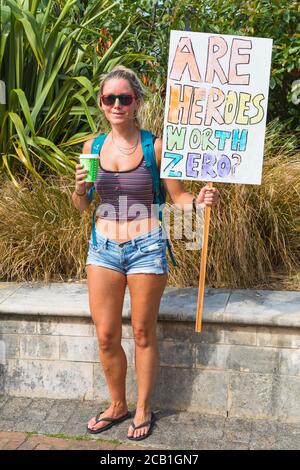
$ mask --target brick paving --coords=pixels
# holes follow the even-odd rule
[[[122,444],[115,444],[107,442],[90,440],[88,441],[52,437],[41,435],[35,435],[31,436],[26,433],[16,432],[0,432],[0,450],[99,450],[121,450],[153,450],[153,447],[150,448],[137,446],[130,446]]]
[[[157,421],[152,435],[147,439],[138,443],[133,443],[126,438],[127,431],[130,420],[123,422],[100,434],[90,435],[86,430],[86,425],[89,419],[100,409],[104,409],[105,405],[90,401],[37,399],[18,397],[6,397],[0,396],[0,450],[105,450],[186,450],[219,450],[223,449],[240,450],[300,450],[300,423],[286,423],[275,420],[255,420],[247,418],[225,417],[215,415],[206,415],[194,412],[181,412],[170,410],[155,410]]]

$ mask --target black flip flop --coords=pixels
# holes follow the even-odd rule
[[[141,436],[137,437],[131,437],[127,436],[128,439],[134,441],[139,441],[145,439],[151,435],[156,419],[155,415],[152,411],[151,413],[151,419],[137,426],[134,423],[134,421],[132,421],[131,425],[134,430],[139,429],[143,427],[148,426],[150,425],[149,429],[147,433]]]
[[[118,418],[108,418],[110,417],[104,418],[100,418],[100,415],[104,412],[102,411],[98,413],[98,414],[95,418],[96,424],[102,421],[107,421],[108,423],[107,425],[95,430],[90,429],[87,425],[87,431],[92,434],[97,434],[105,431],[109,429],[115,425],[120,423],[131,417],[131,412],[127,412],[126,414]]]

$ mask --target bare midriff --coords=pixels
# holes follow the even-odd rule
[[[97,218],[96,223],[96,230],[109,239],[120,242],[124,242],[149,232],[160,225],[159,220],[155,217],[151,217],[149,218],[133,220],[110,220],[99,218]]]

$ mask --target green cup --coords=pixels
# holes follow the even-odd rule
[[[98,172],[99,166],[99,155],[97,154],[80,154],[79,159],[81,165],[83,165],[88,174],[87,175],[83,180],[84,181],[89,182],[93,182],[96,180]]]

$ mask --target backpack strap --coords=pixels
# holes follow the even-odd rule
[[[149,131],[141,130],[141,137],[143,154],[146,164],[146,166],[150,172],[152,177],[153,182],[154,196],[155,201],[154,202],[160,205],[162,202],[160,192],[160,178],[156,162],[153,141],[152,133]],[[159,220],[161,220],[160,213],[159,215]],[[159,212],[161,212],[159,206]]]
[[[101,134],[95,138],[92,143],[91,152],[93,154],[100,154],[100,152],[107,134]],[[97,246],[96,232],[95,221],[95,217],[96,209],[98,208],[95,208],[92,215],[92,240],[94,248],[98,247]],[[88,191],[88,199],[90,203],[94,198],[95,188],[94,183]]]
[[[151,131],[141,130],[141,137],[143,153],[144,158],[148,169],[152,177],[154,193],[154,202],[156,205],[158,212],[158,217],[164,231],[166,235],[165,227],[163,221],[162,214],[162,206],[164,203],[161,192],[161,185],[159,172],[156,161],[154,148],[152,135]],[[167,247],[173,265],[177,267],[177,264],[172,251],[170,241],[166,236]]]
[[[103,145],[104,141],[107,136],[107,134],[101,134],[95,138],[92,143],[91,152],[93,154],[99,154]]]
[[[91,152],[93,154],[100,154],[101,149],[103,145],[105,139],[107,135],[105,134],[101,134],[95,138],[92,143]],[[88,191],[88,199],[90,203],[93,200],[94,196],[94,190],[95,192],[94,183]]]

